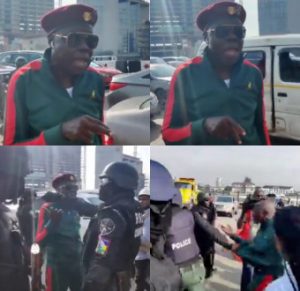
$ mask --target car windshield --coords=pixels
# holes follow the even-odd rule
[[[176,69],[174,67],[165,65],[159,65],[155,66],[151,66],[150,69],[151,76],[158,78],[171,77],[175,71]]]
[[[175,185],[178,189],[192,189],[192,185],[188,183],[176,182]]]
[[[229,196],[228,197],[226,196],[219,196],[218,198],[217,196],[216,202],[229,203],[233,202],[233,198]]]

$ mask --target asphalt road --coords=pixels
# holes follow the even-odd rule
[[[205,286],[205,290],[210,291],[235,291],[240,290],[240,281],[242,266],[242,264],[234,259],[231,252],[216,244],[215,268],[218,269],[213,274],[213,276],[206,281]],[[223,225],[227,225],[227,224],[231,225],[233,229],[237,229],[236,228],[237,215],[233,218],[223,217],[218,217],[216,222],[216,226],[218,227],[223,224]]]

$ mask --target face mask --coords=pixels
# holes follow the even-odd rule
[[[114,198],[115,192],[115,188],[113,182],[110,180],[105,181],[105,184],[103,181],[104,178],[100,179],[99,197],[99,198],[105,202],[109,202],[110,201]],[[107,179],[106,177],[105,179]]]
[[[166,203],[162,204],[159,205],[151,203],[150,206],[150,221],[151,235],[151,239],[152,243],[154,243],[158,241],[160,236],[161,236],[166,233],[168,228],[171,224],[172,213],[171,202]]]

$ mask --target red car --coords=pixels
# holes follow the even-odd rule
[[[107,67],[99,65],[96,63],[95,62],[91,62],[90,65],[90,67],[94,68],[98,73],[104,77],[104,81],[106,88],[108,88],[112,79],[113,76],[123,73],[121,71],[111,67]]]

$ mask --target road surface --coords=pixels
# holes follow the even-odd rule
[[[206,281],[205,286],[205,290],[210,291],[236,291],[240,290],[240,279],[242,267],[242,264],[234,259],[233,258],[232,253],[218,245],[216,246],[215,268],[218,270],[212,274],[214,275]],[[236,224],[237,217],[232,218],[224,217],[218,217],[216,222],[216,226],[230,224],[235,230]]]

